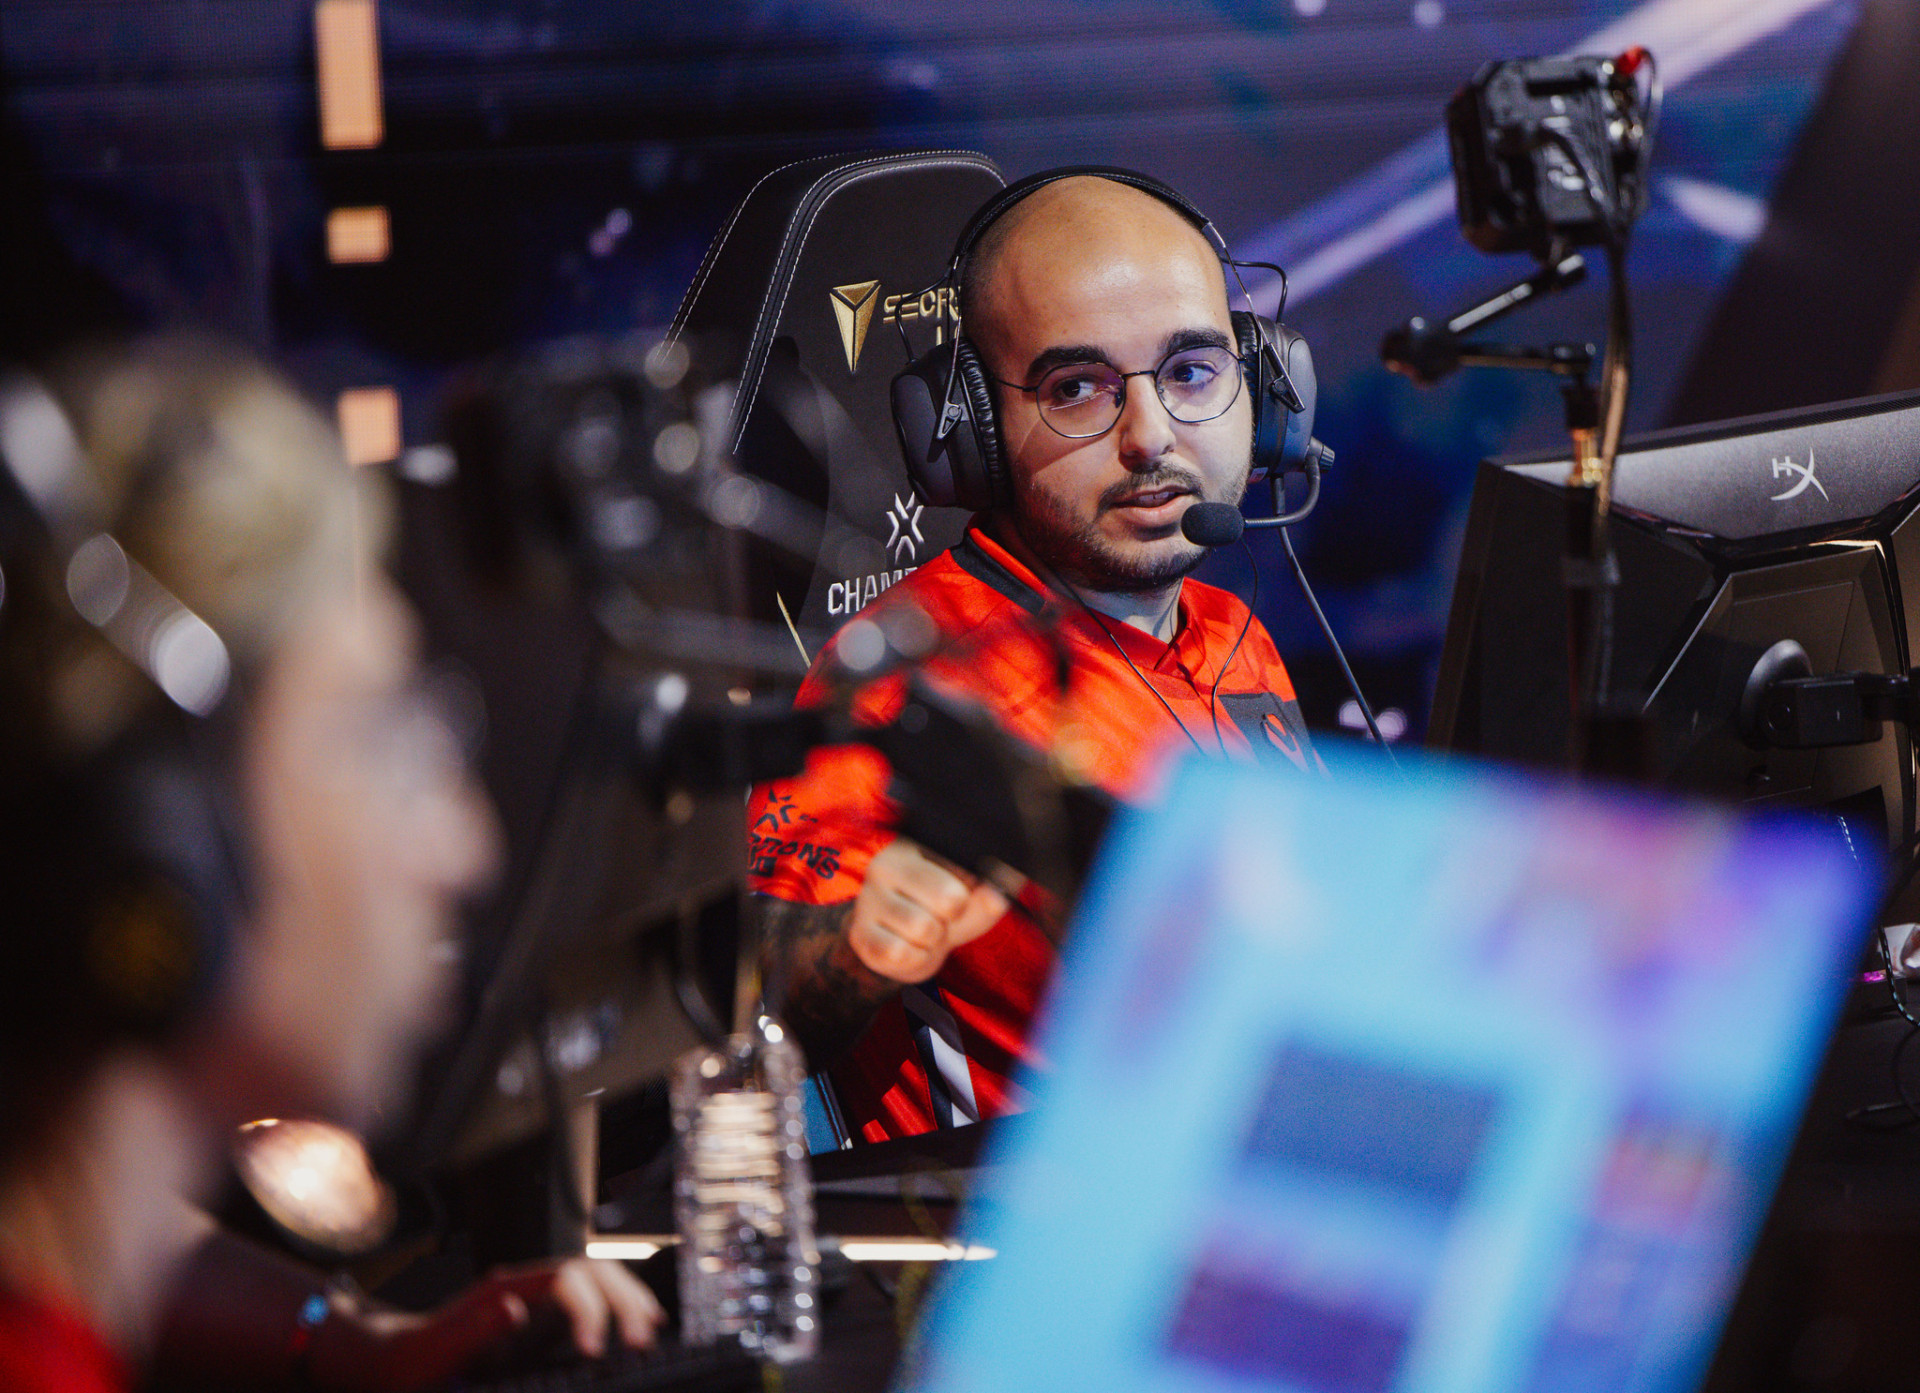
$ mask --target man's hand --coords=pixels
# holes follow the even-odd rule
[[[981,936],[1007,912],[1010,904],[1002,892],[937,859],[909,840],[897,838],[874,855],[856,899],[828,905],[804,905],[769,897],[756,897],[769,954],[769,979],[781,983],[781,1014],[800,1042],[814,1071],[826,1068],[851,1049],[876,1012],[902,985],[923,982],[937,973],[953,950]]]
[[[846,943],[860,962],[871,971],[898,984],[917,984],[937,974],[951,952],[981,936],[1009,910],[1009,900],[997,889],[933,857],[916,844],[903,838],[894,840],[874,856],[846,927]]]
[[[610,1325],[616,1340],[632,1348],[651,1347],[664,1316],[653,1294],[616,1262],[580,1258],[495,1271],[434,1313],[426,1315],[337,1307],[333,1315],[316,1332],[308,1363],[308,1376],[313,1388],[370,1393],[402,1393],[440,1386],[525,1328],[537,1310],[551,1307],[564,1316],[577,1350],[590,1357],[606,1354]]]

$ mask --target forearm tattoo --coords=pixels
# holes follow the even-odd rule
[[[782,1018],[799,1041],[812,1070],[817,1071],[835,1063],[852,1049],[881,1005],[899,990],[899,984],[883,977],[862,964],[846,942],[846,929],[853,907],[852,901],[823,906],[799,904],[768,896],[753,897],[760,914],[766,981]]]

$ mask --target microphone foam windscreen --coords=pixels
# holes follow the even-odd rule
[[[1189,506],[1181,518],[1181,532],[1186,539],[1200,546],[1214,548],[1230,545],[1240,539],[1245,530],[1245,520],[1238,508],[1230,504],[1215,502],[1198,502]]]

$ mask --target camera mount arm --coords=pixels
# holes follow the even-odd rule
[[[1384,365],[1423,386],[1431,386],[1462,366],[1484,366],[1547,371],[1584,380],[1596,356],[1591,345],[1554,344],[1542,350],[1464,341],[1464,337],[1544,297],[1580,285],[1587,275],[1586,261],[1576,252],[1557,258],[1531,276],[1449,317],[1443,324],[1431,325],[1418,316],[1386,334],[1380,349]]]

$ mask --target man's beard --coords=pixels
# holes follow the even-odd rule
[[[1163,469],[1130,477],[1104,491],[1090,516],[1076,519],[1057,497],[1029,486],[1020,487],[1013,515],[1014,526],[1025,543],[1062,578],[1074,585],[1101,593],[1139,593],[1155,591],[1186,577],[1204,561],[1207,550],[1193,544],[1155,554],[1130,556],[1116,549],[1098,530],[1099,518],[1123,498],[1163,487],[1178,487],[1191,491],[1197,501],[1204,496],[1200,479],[1183,469]]]

